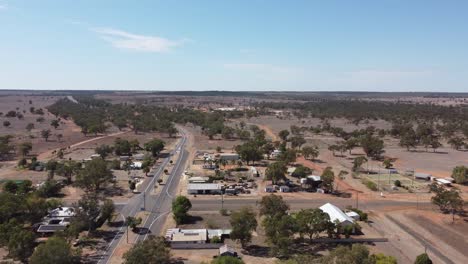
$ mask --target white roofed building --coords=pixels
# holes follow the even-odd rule
[[[331,222],[340,224],[339,225],[339,230],[342,227],[350,225],[354,225],[355,220],[340,209],[334,205],[329,203],[327,203],[320,207],[321,210],[329,215],[330,219]],[[354,229],[353,227],[353,231],[354,233]]]

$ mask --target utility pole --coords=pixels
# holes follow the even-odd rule
[[[225,194],[221,193],[221,198],[222,196],[221,203],[221,210],[225,209],[224,208],[224,197],[223,199],[224,195]]]
[[[359,203],[358,196],[359,194],[357,190],[356,193],[356,209],[359,209]]]

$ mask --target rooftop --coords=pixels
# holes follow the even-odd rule
[[[349,222],[354,223],[354,219],[347,215],[340,209],[334,205],[329,203],[327,203],[319,208],[321,209],[321,210],[329,215],[330,219],[331,222],[335,222],[337,220],[341,223],[345,222]]]

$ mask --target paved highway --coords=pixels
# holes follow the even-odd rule
[[[185,145],[187,141],[186,131],[179,130],[181,138],[176,147],[167,158],[164,159],[160,165],[149,173],[152,177],[144,181],[139,188],[141,193],[131,198],[128,203],[120,206],[116,206],[122,220],[125,221],[126,216],[135,216],[140,210],[146,210],[151,213],[141,227],[144,231],[146,227],[149,232],[144,234],[138,236],[135,242],[145,239],[149,233],[159,234],[161,230],[165,218],[170,210],[172,199],[175,195],[180,178],[185,168],[188,157],[188,153],[185,149]],[[114,253],[121,240],[125,238],[126,228],[123,223],[120,227],[115,230],[115,235],[101,256],[98,262],[100,264],[107,264]],[[165,185],[162,185],[162,191],[157,195],[152,195],[154,187],[164,170],[164,168],[170,161],[172,157],[175,153],[180,153],[177,159]]]
[[[328,202],[332,203],[341,208],[348,206],[356,207],[357,202],[359,209],[368,210],[391,209],[391,207],[405,207],[424,208],[431,205],[429,202],[403,201],[392,200],[383,198],[378,200],[364,201],[356,201],[355,199],[347,198],[325,197],[324,198],[304,199],[297,198],[287,199],[284,200],[290,205],[291,210],[297,210],[311,208],[316,208]],[[199,196],[196,197],[192,196],[190,198],[192,205],[191,211],[219,211],[222,207],[222,200],[220,195],[206,196]],[[230,197],[228,198],[224,197],[224,208],[230,210],[237,210],[246,206],[254,207],[259,206],[260,199],[252,198]]]

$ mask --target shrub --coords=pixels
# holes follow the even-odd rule
[[[224,209],[220,209],[220,211],[219,211],[222,216],[228,216],[229,215],[228,210],[223,208]]]
[[[222,242],[220,238],[218,236],[214,236],[211,240],[210,242],[213,243],[221,243]]]
[[[362,180],[362,181],[365,186],[366,184],[366,188],[367,186],[370,190],[374,191],[377,191],[378,189],[376,184],[372,181],[365,179]]]
[[[394,183],[395,186],[397,187],[401,187],[401,182],[398,180],[397,179]]]

